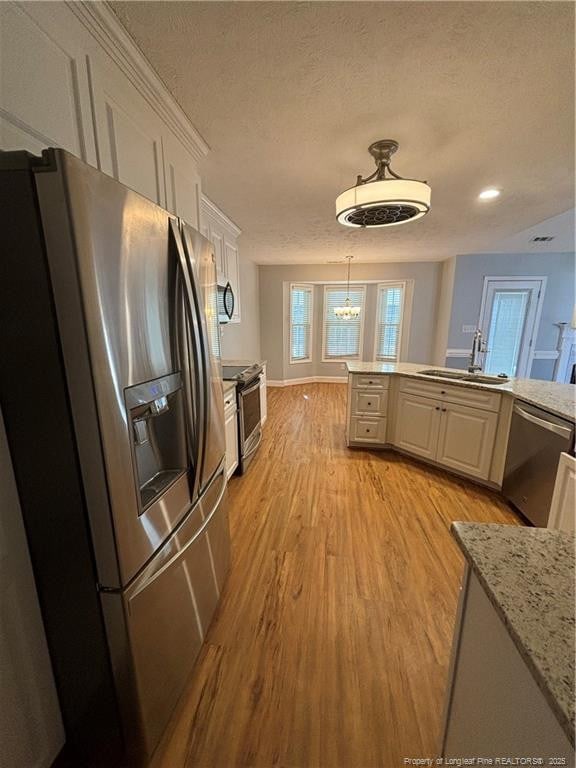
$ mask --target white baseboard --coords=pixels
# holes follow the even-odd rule
[[[347,376],[334,377],[322,376],[313,376],[309,377],[297,378],[285,380],[267,380],[267,387],[282,387],[302,384],[315,383],[330,383],[347,384]]]

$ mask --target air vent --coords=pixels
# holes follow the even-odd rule
[[[552,241],[554,238],[554,236],[539,236],[532,238],[531,242],[538,243],[543,243]]]

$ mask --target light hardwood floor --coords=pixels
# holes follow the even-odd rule
[[[268,390],[269,416],[262,445],[246,476],[230,482],[230,513],[233,553],[229,580],[193,676],[153,763],[153,768],[385,768],[403,765],[403,757],[435,756],[463,560],[448,531],[451,520],[463,520],[517,524],[517,518],[498,494],[392,453],[346,449],[344,433],[346,386],[335,384],[313,384]]]

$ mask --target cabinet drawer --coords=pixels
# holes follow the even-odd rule
[[[233,414],[234,414],[237,408],[236,399],[236,394],[234,389],[224,396],[224,415],[226,420]]]
[[[389,376],[376,374],[370,375],[364,375],[356,374],[352,376],[352,388],[373,389],[381,390],[389,388]]]
[[[388,390],[379,391],[352,390],[351,397],[352,397],[351,408],[352,415],[363,415],[386,416],[388,399]]]
[[[451,385],[433,381],[427,381],[402,377],[400,381],[400,392],[413,395],[438,399],[447,402],[475,407],[485,410],[498,411],[500,407],[501,394],[496,392],[468,387]]]
[[[352,417],[350,423],[350,433],[349,438],[351,442],[372,443],[385,443],[386,437],[386,419],[382,418],[360,417]]]

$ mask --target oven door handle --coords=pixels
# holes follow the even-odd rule
[[[514,412],[526,420],[569,440],[573,430],[567,427],[541,419],[533,414],[526,411],[517,405],[514,405]]]
[[[251,393],[260,388],[261,385],[260,376],[258,376],[258,380],[255,384],[250,386],[249,388],[240,390],[240,395],[243,397]]]
[[[261,431],[258,439],[256,443],[250,450],[250,451],[245,454],[244,454],[242,458],[245,459],[252,455],[258,448],[260,445],[262,441],[263,436],[263,432]]]

